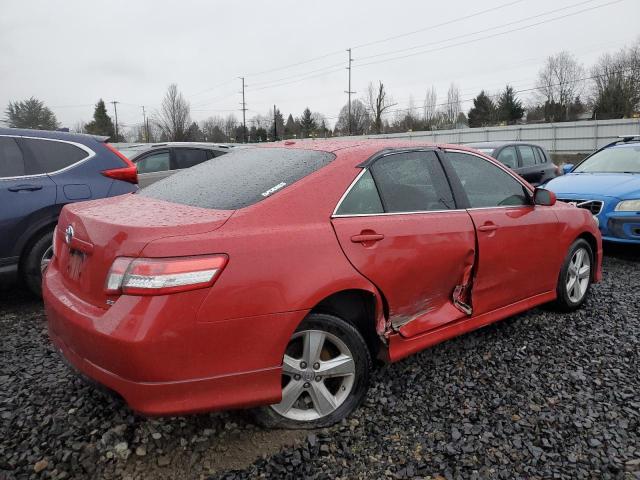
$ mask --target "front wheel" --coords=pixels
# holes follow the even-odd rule
[[[578,239],[570,247],[561,270],[557,286],[557,298],[554,305],[558,310],[567,312],[575,310],[581,306],[585,299],[589,290],[591,283],[594,260],[593,252],[589,243],[582,239]]]
[[[354,326],[332,315],[314,313],[308,316],[301,324],[293,335],[286,349],[283,360],[282,391],[282,399],[280,403],[258,409],[256,413],[257,420],[262,424],[269,427],[294,428],[316,428],[329,426],[343,419],[359,406],[367,391],[371,366],[371,357],[367,346],[362,336]]]

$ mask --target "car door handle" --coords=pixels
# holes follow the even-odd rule
[[[43,187],[40,185],[28,184],[24,184],[22,185],[18,185],[13,187],[9,187],[8,190],[12,192],[27,191],[34,191],[41,190]]]
[[[491,223],[487,223],[483,225],[479,227],[478,226],[478,231],[483,232],[490,232],[494,231],[498,229],[498,226],[495,224]]]
[[[351,236],[351,242],[355,243],[359,243],[376,242],[384,239],[384,235],[375,233],[363,233],[356,235]]]

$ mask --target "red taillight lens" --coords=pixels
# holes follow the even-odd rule
[[[118,180],[120,180],[136,184],[138,183],[137,170],[136,166],[126,157],[120,152],[108,143],[104,143],[105,147],[121,159],[125,163],[125,167],[106,170],[101,172],[104,176]]]
[[[228,258],[225,254],[201,256],[166,258],[142,258],[134,259],[126,257],[120,257],[115,260],[108,274],[105,287],[106,293],[113,294],[142,295],[160,295],[208,287],[212,285],[226,265]]]

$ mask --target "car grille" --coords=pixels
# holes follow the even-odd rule
[[[558,199],[564,202],[572,204],[580,208],[588,209],[593,215],[598,215],[602,211],[603,207],[603,201],[595,200],[570,199],[569,199]]]

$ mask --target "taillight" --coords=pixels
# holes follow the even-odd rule
[[[118,180],[120,180],[136,184],[138,183],[137,170],[136,166],[131,161],[115,148],[106,142],[104,146],[121,159],[127,165],[124,167],[105,170],[101,172],[104,176]]]
[[[225,254],[214,255],[164,258],[138,258],[120,257],[115,260],[108,274],[105,285],[105,292],[109,294],[144,295],[160,295],[208,287],[212,285],[226,265],[228,258]]]

